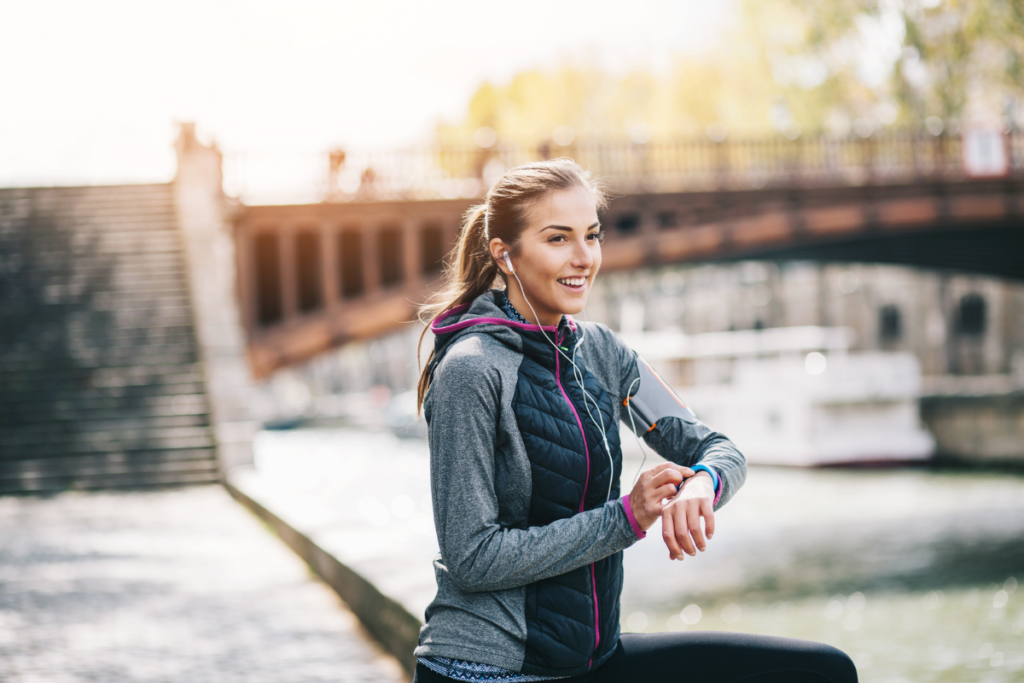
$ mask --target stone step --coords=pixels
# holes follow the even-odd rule
[[[0,189],[0,251],[18,255],[13,268],[0,272],[0,348],[0,492],[159,485],[217,481],[210,416],[195,337],[188,275],[171,184],[119,186]]]
[[[191,317],[191,307],[181,300],[153,301],[147,307],[145,299],[138,297],[121,300],[117,292],[102,292],[88,299],[69,300],[57,303],[45,303],[40,307],[38,301],[24,298],[9,297],[5,303],[9,311],[19,304],[35,305],[32,309],[22,311],[22,317],[31,321],[56,323],[83,317],[87,318],[93,313],[109,318],[111,313],[117,314],[119,318],[130,318],[148,312],[156,314]]]
[[[46,390],[0,393],[0,410],[9,410],[12,406],[36,402],[44,405],[66,400],[74,400],[89,401],[103,399],[135,400],[161,398],[172,398],[178,395],[191,395],[204,392],[206,387],[199,380],[174,384],[168,383],[112,387],[93,387],[83,388],[72,386],[53,386],[40,388]]]
[[[34,277],[38,280],[52,280],[56,278],[80,278],[96,288],[106,285],[121,283],[148,282],[163,284],[187,281],[187,273],[180,259],[160,258],[134,258],[127,254],[122,256],[109,255],[105,257],[49,267],[35,267]]]
[[[191,313],[186,310],[178,310],[165,313],[158,311],[151,318],[143,318],[142,314],[146,312],[146,309],[117,310],[112,312],[71,309],[68,314],[85,313],[87,321],[90,316],[94,319],[100,318],[99,322],[104,323],[112,329],[147,329],[154,326],[160,327],[190,325],[192,321]],[[55,311],[39,312],[48,318],[35,318],[27,317],[25,322],[48,323],[52,324],[60,322],[60,317],[54,315]],[[55,329],[59,330],[61,326],[55,325]]]
[[[38,308],[21,317],[27,323],[51,326],[57,330],[66,326],[69,318],[89,320],[105,323],[108,328],[115,328],[127,326],[134,327],[141,321],[165,320],[170,319],[175,322],[166,324],[184,324],[179,321],[188,321],[192,319],[190,307],[176,304],[160,304],[155,302],[152,306],[147,307],[138,302],[131,306],[121,306],[115,301],[105,301],[96,307],[86,302],[78,302]]]
[[[216,468],[212,467],[191,471],[173,471],[102,475],[78,477],[73,474],[63,476],[58,475],[41,478],[19,478],[0,482],[0,495],[35,493],[39,494],[64,492],[70,490],[92,491],[107,490],[132,490],[173,487],[217,483],[219,479]]]
[[[39,393],[33,400],[20,400],[11,404],[8,409],[28,414],[50,410],[93,410],[97,411],[110,410],[130,410],[145,411],[146,414],[193,414],[180,412],[176,413],[173,410],[185,410],[188,406],[205,405],[205,393],[201,390],[193,392],[178,391],[144,396],[140,387],[132,387],[135,391],[129,395],[97,395],[97,389],[86,393],[77,393],[63,398],[50,394]]]
[[[31,208],[21,221],[41,231],[70,233],[77,229],[83,229],[97,235],[108,225],[122,231],[135,229],[150,230],[171,230],[175,224],[174,208],[158,203],[142,203],[136,206],[122,207],[111,205],[91,205],[80,203],[73,206],[57,208]]]
[[[176,393],[147,396],[109,396],[98,398],[86,398],[70,391],[68,396],[59,398],[49,395],[31,400],[0,401],[0,425],[62,420],[75,415],[84,420],[105,419],[118,416],[133,417],[142,416],[155,418],[185,415],[208,416],[209,412],[205,395],[200,393]]]
[[[17,462],[0,462],[0,493],[61,491],[71,489],[100,489],[217,482],[219,477],[213,450],[185,450],[148,453],[123,453],[76,457],[28,460]]]
[[[64,279],[55,279],[51,281],[39,283],[37,293],[11,292],[5,299],[4,306],[8,314],[13,311],[22,316],[51,317],[55,313],[62,313],[73,319],[89,312],[88,306],[94,302],[98,307],[113,301],[138,307],[151,300],[154,305],[189,305],[191,301],[189,293],[182,282],[179,287],[170,282],[158,283],[141,282],[130,286],[125,284],[123,289],[107,286],[100,288],[90,287],[91,283],[70,283]]]
[[[98,226],[79,226],[63,231],[48,231],[57,233],[50,240],[40,241],[21,239],[22,245],[32,247],[33,256],[41,256],[66,253],[64,249],[54,248],[70,246],[72,254],[77,258],[88,258],[100,253],[128,253],[129,249],[137,249],[139,254],[149,253],[144,249],[153,249],[155,253],[182,253],[183,245],[173,223],[168,222],[165,228],[154,228],[150,230],[127,229],[128,224],[122,225],[106,223],[101,231]],[[71,234],[71,245],[60,244],[55,238],[66,237]],[[44,231],[34,237],[51,236]]]
[[[36,434],[59,434],[70,435],[104,431],[135,431],[180,428],[209,427],[209,416],[204,409],[190,414],[176,414],[172,408],[167,414],[154,414],[147,411],[139,411],[127,414],[96,411],[87,412],[73,410],[51,411],[6,411],[0,418],[0,428],[11,434],[26,437]]]
[[[64,339],[67,343],[56,349],[51,347],[45,352],[52,356],[41,360],[38,354],[31,354],[29,349],[24,348],[24,341],[4,354],[4,359],[0,364],[0,372],[5,370],[16,371],[23,369],[59,367],[92,369],[96,367],[111,367],[129,365],[150,365],[152,359],[169,364],[195,362],[187,360],[186,353],[195,354],[195,349],[173,341],[181,335],[166,337],[155,335],[149,340],[143,328],[136,328],[136,334],[118,339],[116,343],[104,344],[104,340],[99,334],[92,338],[82,337]]]
[[[58,369],[52,372],[43,371],[22,373],[15,371],[0,373],[0,382],[4,383],[4,393],[22,392],[72,386],[82,389],[136,386],[151,386],[157,384],[166,384],[170,385],[202,382],[202,378],[195,370],[192,364],[175,364],[171,365],[137,365],[117,367],[86,368],[72,371]]]
[[[135,224],[163,226],[174,223],[174,204],[162,201],[144,201],[134,202],[129,206],[120,206],[116,203],[80,202],[62,200],[60,204],[48,206],[41,202],[9,202],[0,197],[0,212],[10,220],[47,232],[67,231],[79,225],[98,229],[108,223],[116,225],[130,225]]]
[[[22,209],[24,213],[34,209],[37,213],[45,210],[56,211],[64,211],[77,208],[88,208],[93,211],[104,209],[122,209],[126,206],[142,208],[155,207],[166,210],[174,210],[173,188],[172,184],[141,184],[136,185],[68,186],[21,188],[5,188],[0,191],[0,204]]]
[[[53,273],[42,275],[37,272],[30,285],[34,290],[30,290],[22,283],[17,284],[18,289],[10,288],[4,298],[12,302],[26,302],[41,306],[55,306],[65,302],[90,301],[96,298],[123,297],[129,300],[152,296],[159,300],[166,295],[183,298],[187,301],[191,300],[187,279],[183,273],[160,272],[157,268],[136,274],[116,273],[98,279],[87,273]]]
[[[141,409],[129,414],[124,406],[119,406],[117,410],[92,408],[85,406],[55,406],[45,410],[24,410],[16,406],[0,415],[0,430],[21,430],[33,428],[64,433],[101,429],[100,424],[110,428],[125,424],[136,425],[141,424],[150,427],[210,426],[210,415],[204,403],[183,403],[181,407],[171,406],[159,410]]]
[[[82,345],[73,350],[75,357],[53,358],[49,359],[27,358],[21,361],[0,360],[0,383],[7,372],[13,374],[94,371],[100,369],[129,368],[136,367],[183,366],[194,364],[199,360],[195,346],[182,344],[155,344],[141,348],[128,345],[89,348]]]
[[[137,215],[151,213],[164,216],[173,215],[175,208],[172,188],[168,186],[150,193],[144,192],[123,192],[111,186],[104,186],[95,188],[99,192],[75,192],[66,187],[54,188],[58,192],[50,193],[36,193],[36,197],[23,199],[20,203],[8,203],[13,208],[19,208],[22,212],[31,211],[36,215],[77,215],[94,216],[98,214],[116,214]]]
[[[150,212],[106,212],[86,215],[82,212],[69,212],[38,214],[26,221],[18,221],[32,230],[32,234],[21,237],[23,243],[49,246],[54,242],[66,243],[74,251],[88,254],[109,231],[116,236],[134,235],[138,237],[155,236],[172,236],[177,234],[174,217],[165,216],[154,210]],[[4,210],[0,204],[0,213]]]
[[[133,338],[125,337],[117,343],[104,344],[102,337],[72,339],[61,349],[55,351],[50,358],[42,359],[30,355],[26,349],[14,349],[0,361],[0,372],[8,371],[45,370],[57,367],[72,370],[77,368],[88,370],[104,367],[118,367],[134,365],[173,364],[185,364],[199,362],[196,347],[170,341],[166,341],[160,336],[150,343],[144,335],[140,334]]]
[[[22,434],[20,430],[5,429],[0,435],[0,459],[7,461],[36,457],[85,453],[99,453],[126,450],[156,450],[172,448],[212,448],[214,444],[209,427],[182,427],[158,429],[80,432],[76,434],[46,433],[32,433]]]

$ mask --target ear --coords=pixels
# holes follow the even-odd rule
[[[493,238],[488,245],[491,256],[496,262],[501,272],[507,276],[510,274],[508,267],[504,259],[503,254],[507,252],[511,255],[511,248],[507,245],[499,238]]]

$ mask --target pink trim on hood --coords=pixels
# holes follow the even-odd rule
[[[483,324],[497,324],[529,331],[557,332],[558,326],[541,326],[533,324],[526,324],[504,318],[486,317],[478,317],[444,326],[440,325],[440,322],[454,315],[464,312],[471,306],[467,303],[455,307],[437,316],[431,324],[431,331],[438,334],[444,334],[454,332],[472,326]],[[576,331],[577,325],[572,316],[567,314],[566,320],[571,330]]]

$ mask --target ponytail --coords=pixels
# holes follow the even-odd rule
[[[446,286],[419,309],[418,317],[425,325],[417,345],[417,358],[419,358],[423,340],[432,322],[443,312],[462,304],[470,302],[493,286],[499,273],[498,265],[491,257],[489,249],[487,203],[470,207],[463,218],[459,238],[453,253],[453,259],[445,267]],[[432,349],[425,366],[421,367],[417,388],[417,413],[421,409],[424,398],[431,381],[434,352]]]

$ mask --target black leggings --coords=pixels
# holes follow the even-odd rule
[[[565,683],[641,683],[648,681],[659,683],[682,681],[691,683],[857,683],[857,674],[853,662],[845,653],[831,646],[804,640],[747,634],[709,631],[647,634],[623,634],[613,656],[598,669],[575,677],[559,679]],[[452,679],[439,675],[418,662],[413,683],[451,683]]]

